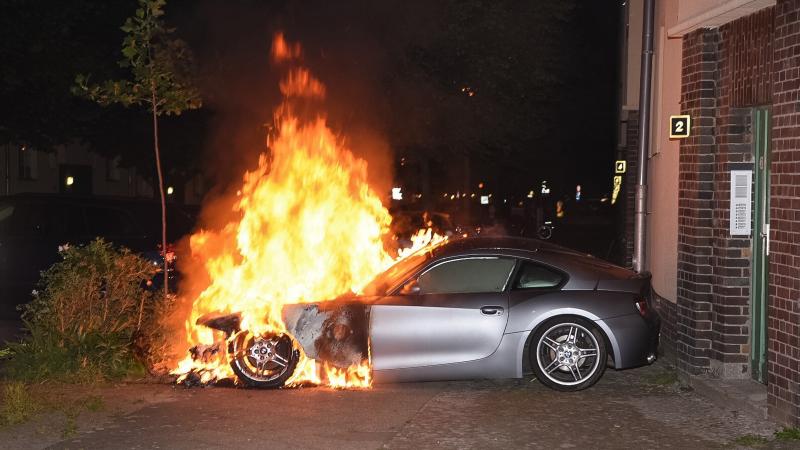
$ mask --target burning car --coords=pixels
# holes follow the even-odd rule
[[[363,375],[371,382],[448,380],[482,378],[519,378],[531,371],[545,386],[565,392],[589,388],[601,378],[608,362],[617,370],[653,363],[656,357],[661,321],[650,305],[650,278],[593,258],[541,241],[516,238],[469,238],[428,247],[400,261],[366,285],[360,293],[325,302],[286,305],[281,309],[286,332],[257,334],[245,329],[238,314],[199,318],[202,325],[226,332],[228,359],[238,380],[247,386],[270,388],[290,384],[302,357],[344,371],[357,366],[371,372]]]

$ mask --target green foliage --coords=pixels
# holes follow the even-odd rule
[[[139,7],[133,17],[129,17],[121,28],[126,34],[122,44],[123,59],[119,62],[120,67],[130,69],[132,80],[110,80],[97,84],[90,84],[89,75],[78,75],[73,92],[79,95],[85,96],[103,105],[120,103],[126,106],[146,104],[158,115],[163,113],[177,115],[185,110],[199,108],[202,104],[200,96],[191,79],[192,55],[184,41],[172,37],[173,29],[166,27],[162,19],[165,0],[139,0]]]
[[[153,116],[154,151],[162,209],[162,248],[166,248],[166,203],[159,145],[158,117],[164,113],[168,115],[178,115],[185,110],[199,108],[202,103],[198,90],[194,87],[190,77],[192,62],[191,52],[183,41],[171,37],[174,30],[166,27],[162,19],[165,0],[139,0],[139,7],[133,17],[128,18],[121,29],[126,33],[122,46],[123,59],[119,63],[120,67],[130,69],[133,80],[110,80],[100,84],[89,84],[89,76],[78,75],[73,92],[91,99],[102,105],[119,103],[125,106],[147,104]],[[164,294],[168,294],[168,278],[164,279]],[[167,272],[166,258],[163,271]]]
[[[398,82],[409,84],[400,98],[400,108],[412,108],[406,116],[418,121],[410,126],[404,121],[395,138],[401,146],[420,145],[424,148],[451,149],[446,152],[433,153],[446,160],[454,155],[467,154],[497,158],[499,154],[506,158],[513,149],[519,154],[530,153],[530,143],[542,139],[553,128],[553,113],[557,108],[566,84],[564,75],[569,72],[571,55],[566,46],[575,4],[574,0],[551,2],[522,2],[471,0],[447,0],[438,4],[438,26],[435,31],[422,34],[407,47],[397,71]]]
[[[776,432],[775,435],[776,439],[784,441],[793,441],[800,440],[800,428],[794,428],[786,427],[781,430]]]
[[[644,379],[648,384],[660,386],[668,386],[680,382],[676,371],[671,368],[667,369],[655,374],[651,374]]]
[[[734,439],[733,443],[739,446],[743,446],[747,447],[756,448],[764,446],[769,442],[768,439],[762,436],[753,434],[747,434]]]
[[[12,382],[5,385],[3,388],[2,409],[0,411],[0,426],[19,424],[26,421],[40,409],[40,405],[35,400],[28,391],[28,387],[23,382]]]
[[[99,120],[105,122],[108,112],[95,105],[77,98],[69,92],[77,72],[88,71],[104,77],[116,76],[117,68],[106,64],[108,55],[114,53],[115,45],[123,36],[118,27],[109,24],[121,23],[132,10],[130,0],[73,0],[53,2],[34,2],[27,0],[3,0],[0,17],[0,104],[9,106],[0,109],[0,142],[24,143],[39,150],[52,150],[55,145],[62,144],[89,136]]]
[[[87,411],[93,412],[97,412],[102,410],[106,407],[104,401],[102,397],[98,395],[90,395],[83,401],[83,405]]]
[[[126,249],[117,249],[100,238],[84,246],[66,248],[60,253],[63,259],[42,273],[39,291],[35,291],[33,300],[20,308],[29,334],[22,342],[8,344],[13,356],[6,365],[6,372],[11,378],[35,381],[46,379],[54,379],[73,382],[90,382],[123,376],[134,370],[142,371],[135,358],[133,344],[143,325],[150,321],[160,299],[160,294],[147,291],[144,287],[146,281],[155,275],[156,269],[152,264]]]

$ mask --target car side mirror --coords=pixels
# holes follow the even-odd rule
[[[421,289],[416,279],[411,280],[404,284],[400,291],[400,295],[415,295],[420,293]]]

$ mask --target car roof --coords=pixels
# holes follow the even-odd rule
[[[573,250],[550,243],[541,240],[517,237],[504,236],[502,237],[474,237],[454,240],[446,243],[440,246],[434,250],[434,255],[438,257],[453,256],[460,254],[481,251],[500,251],[500,253],[516,254],[525,253],[550,252],[581,255],[582,254]]]
[[[596,285],[598,279],[630,279],[636,273],[590,255],[573,250],[540,240],[514,237],[476,237],[451,241],[439,246],[432,251],[432,256],[436,259],[481,254],[497,254],[530,259],[553,266],[569,274],[570,280],[564,289],[593,289]]]

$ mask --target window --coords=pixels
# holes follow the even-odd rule
[[[419,294],[471,293],[494,292],[502,292],[506,284],[515,263],[514,259],[490,257],[480,258],[471,258],[448,261],[433,267],[418,278]]]
[[[386,295],[388,290],[400,283],[403,279],[421,267],[430,259],[431,255],[429,250],[423,249],[408,257],[403,259],[389,268],[384,272],[380,274],[363,289],[363,293],[369,296],[376,295]]]
[[[34,180],[38,178],[38,156],[36,151],[25,146],[20,146],[18,153],[18,158],[19,178],[26,180]]]
[[[558,287],[564,279],[563,275],[556,271],[532,262],[524,262],[521,268],[514,287],[516,289],[524,289],[537,288],[541,289],[554,288]]]
[[[114,157],[105,159],[106,165],[106,177],[108,181],[121,181],[119,164],[121,159],[118,155]]]

